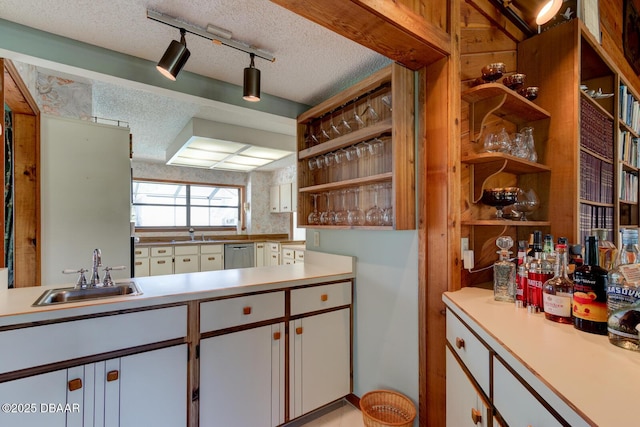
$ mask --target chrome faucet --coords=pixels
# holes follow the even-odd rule
[[[89,285],[91,287],[99,286],[100,284],[99,269],[102,265],[101,258],[101,249],[94,249],[92,257],[92,274],[91,279]]]

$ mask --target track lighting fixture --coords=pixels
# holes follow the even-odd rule
[[[243,91],[243,99],[247,101],[254,102],[260,101],[260,69],[255,68],[254,59],[255,56],[252,52],[250,55],[250,67],[244,68]]]
[[[177,76],[187,61],[190,55],[190,51],[187,49],[185,37],[186,32],[184,28],[180,28],[180,33],[181,35],[180,42],[173,39],[156,67],[161,74],[170,80],[175,81]]]
[[[211,41],[213,45],[229,47],[250,54],[250,66],[244,69],[243,98],[248,101],[256,102],[260,100],[260,70],[255,67],[253,60],[257,57],[271,62],[275,62],[275,57],[268,52],[241,41],[233,39],[230,31],[209,24],[206,29],[191,25],[172,17],[147,9],[147,18],[166,25],[180,29],[181,35],[181,42],[173,41],[158,64],[158,71],[173,81],[189,57],[190,53],[186,47],[185,32],[196,35]]]

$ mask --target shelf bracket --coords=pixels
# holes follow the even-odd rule
[[[508,163],[508,160],[496,160],[498,161],[471,165],[472,169],[470,176],[471,189],[471,193],[473,196],[473,203],[478,203],[482,197],[484,186],[487,180],[491,177],[503,171],[506,167]]]
[[[507,98],[507,94],[502,94],[493,97],[473,102],[469,104],[470,114],[470,119],[471,139],[473,143],[478,143],[487,119],[491,114],[501,108]]]

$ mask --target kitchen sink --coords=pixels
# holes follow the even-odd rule
[[[112,286],[102,287],[94,287],[82,289],[73,287],[59,288],[51,289],[46,291],[36,300],[32,306],[41,306],[91,300],[122,296],[133,296],[142,294],[140,288],[133,282],[127,282],[125,283],[117,283]]]

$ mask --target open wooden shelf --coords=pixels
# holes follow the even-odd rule
[[[314,193],[343,188],[354,187],[383,182],[392,180],[393,175],[390,171],[389,173],[380,174],[366,177],[362,177],[322,184],[299,188],[299,193]]]
[[[491,114],[502,118],[510,122],[520,125],[536,121],[550,118],[550,113],[502,84],[498,83],[486,83],[472,88],[462,93],[462,99],[469,103],[471,140],[477,142],[484,127],[487,119]]]
[[[547,227],[551,225],[551,221],[526,221],[499,219],[480,219],[476,220],[469,220],[460,222],[462,225],[473,226],[503,226],[526,227]]]

